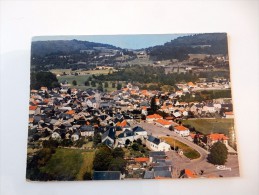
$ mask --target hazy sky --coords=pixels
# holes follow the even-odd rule
[[[139,49],[157,45],[163,45],[163,44],[172,40],[178,37],[183,36],[190,35],[188,34],[169,34],[145,35],[141,34],[143,35],[87,35],[81,36],[83,35],[73,36],[40,36],[34,37],[33,36],[32,41],[36,41],[57,40],[70,40],[74,39],[86,41],[87,41],[110,44],[118,47],[130,49]]]

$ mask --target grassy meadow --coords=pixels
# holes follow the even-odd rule
[[[61,178],[67,180],[83,180],[83,177],[86,172],[92,172],[92,167],[94,156],[95,155],[94,151],[88,151],[76,149],[72,149],[58,148],[51,158],[44,167],[41,167],[41,172],[46,173],[53,175],[57,178]]]
[[[196,159],[200,157],[200,156],[199,152],[198,152],[185,144],[174,139],[170,137],[161,137],[161,139],[162,139],[172,147],[177,147],[182,150],[184,155],[188,158],[192,159]]]

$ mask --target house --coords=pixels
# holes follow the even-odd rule
[[[175,126],[174,129],[175,132],[179,134],[179,135],[184,137],[189,136],[190,132],[191,131],[187,128],[181,125],[177,126]]]
[[[225,118],[229,118],[227,119],[231,118],[230,119],[232,118],[233,120],[234,116],[234,113],[232,112],[225,112],[224,114]]]
[[[163,117],[157,114],[152,114],[154,115],[148,115],[146,118],[147,122],[150,123],[154,122],[159,119],[163,119]]]
[[[97,103],[95,99],[88,99],[86,102],[87,106],[94,108],[97,108]]]
[[[228,140],[229,138],[223,134],[222,134],[214,133],[216,134],[211,134],[207,136],[207,142],[208,146],[211,146],[215,143],[219,141],[220,141],[226,145],[227,147],[228,145]]]
[[[209,104],[207,105],[206,105],[202,108],[202,112],[203,111],[206,113],[215,113],[216,111],[215,107],[213,106],[215,105]]]
[[[114,146],[115,140],[115,132],[116,134],[115,129],[114,127],[110,127],[109,130],[105,131],[102,136],[102,143],[106,144],[108,147],[112,148]]]
[[[172,173],[169,171],[157,171],[151,170],[153,171],[145,171],[144,176],[143,178],[146,179],[167,179],[172,178]]]
[[[35,114],[35,112],[38,106],[29,106],[29,114]]]
[[[198,177],[196,173],[189,169],[185,169],[180,172],[180,177],[178,178],[197,178]]]
[[[72,142],[73,141],[75,141],[79,140],[79,135],[76,133],[74,133],[71,137]]]
[[[172,124],[172,123],[166,120],[162,119],[158,119],[157,121],[156,119],[156,123],[160,126],[164,127],[165,128],[169,128]]]
[[[121,172],[119,171],[94,171],[93,176],[93,180],[121,180],[122,178]]]
[[[146,141],[146,145],[150,150],[155,151],[169,151],[171,149],[170,145],[159,139],[152,136],[153,135],[148,135],[148,137]]]
[[[51,138],[55,140],[61,139],[61,137],[59,133],[55,132],[53,134],[52,132]]]
[[[125,144],[126,140],[128,140],[132,142],[135,140],[134,137],[134,132],[131,130],[125,129],[127,130],[125,130],[121,133],[118,135],[118,142],[123,145]]]
[[[92,126],[88,125],[85,125],[81,126],[79,130],[80,130],[81,137],[82,136],[94,136],[94,128]]]
[[[135,139],[139,139],[140,137],[140,139],[147,138],[147,131],[142,128],[138,126],[137,126],[132,129],[134,133]]]

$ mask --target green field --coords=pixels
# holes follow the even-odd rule
[[[76,70],[72,71],[71,69],[53,69],[49,71],[57,75],[58,74],[62,75],[65,71],[66,74],[71,74],[78,73],[84,75],[91,74],[89,75],[96,74],[94,75],[105,74],[103,75],[107,74],[112,71],[116,71],[114,69],[108,70],[110,69],[98,70]]]
[[[46,173],[47,173],[54,176],[57,180],[81,180],[83,179],[83,175],[87,172],[91,172],[92,171],[92,167],[94,156],[94,151],[87,151],[75,149],[70,149],[58,148],[51,158],[44,167],[41,167],[41,172]]]
[[[61,76],[57,77],[58,81],[61,82],[67,81],[68,83],[72,85],[73,80],[76,80],[77,81],[77,85],[81,85],[79,86],[83,85],[84,86],[85,81],[91,76],[89,75],[77,75],[79,76],[71,75],[63,75],[65,76]]]
[[[194,120],[187,119],[189,120],[184,120],[181,122],[185,125],[190,125],[190,126],[195,128],[195,130],[205,135],[212,133],[222,133],[228,136],[234,127],[234,119],[192,119]]]
[[[198,152],[185,144],[174,139],[170,137],[161,137],[162,139],[172,147],[177,147],[182,150],[184,155],[188,158],[192,159],[196,159],[200,157],[200,156],[199,152]]]

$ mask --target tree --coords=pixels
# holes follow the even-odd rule
[[[90,86],[90,82],[89,81],[85,81],[84,85],[85,83],[85,86]]]
[[[101,91],[102,93],[103,89],[102,83],[99,83],[98,88],[97,86],[97,90]]]
[[[67,93],[71,95],[71,88],[68,88]]]
[[[95,81],[91,81],[91,85],[92,87],[96,87],[96,82]]]
[[[226,163],[227,159],[228,151],[226,146],[220,141],[219,141],[212,145],[212,146],[210,150],[210,154],[208,156],[208,161],[213,164],[218,165],[224,165]]]
[[[124,173],[125,171],[126,164],[126,160],[125,160],[122,158],[113,158],[110,163],[109,168],[110,171],[121,171],[119,172]]]
[[[125,153],[122,148],[115,148],[112,152],[113,158],[124,158],[125,154]]]
[[[112,88],[115,88],[116,84],[114,83],[112,83]]]
[[[121,90],[122,86],[121,82],[120,84],[119,82],[117,85],[117,90]]]
[[[33,89],[39,90],[42,86],[46,87],[50,89],[58,87],[60,87],[60,85],[56,77],[56,75],[50,72],[32,72],[31,75],[31,80],[30,78],[31,84],[30,88]]]
[[[86,172],[83,177],[83,180],[92,180],[92,176],[91,172]]]
[[[104,85],[105,88],[108,88],[108,82],[105,82]]]
[[[57,140],[44,140],[42,143],[43,148],[57,148],[59,144]]]
[[[151,110],[155,113],[158,109],[158,107],[156,103],[156,96],[153,96],[151,100]]]
[[[131,146],[134,151],[139,151],[139,145],[137,143],[133,143],[132,146]]]
[[[109,167],[112,160],[113,159],[111,150],[106,146],[103,146],[101,147],[96,151],[95,156],[93,163],[93,169],[96,171],[106,171],[110,168]]]
[[[73,145],[73,142],[69,139],[63,139],[60,144],[61,146],[68,147]]]
[[[130,144],[131,144],[131,142],[128,138],[125,142],[125,144],[126,146]]]
[[[75,87],[77,85],[77,81],[75,80],[73,80],[72,83]]]
[[[100,142],[101,144],[101,135],[99,133],[95,133],[93,139],[94,146],[97,146]]]

